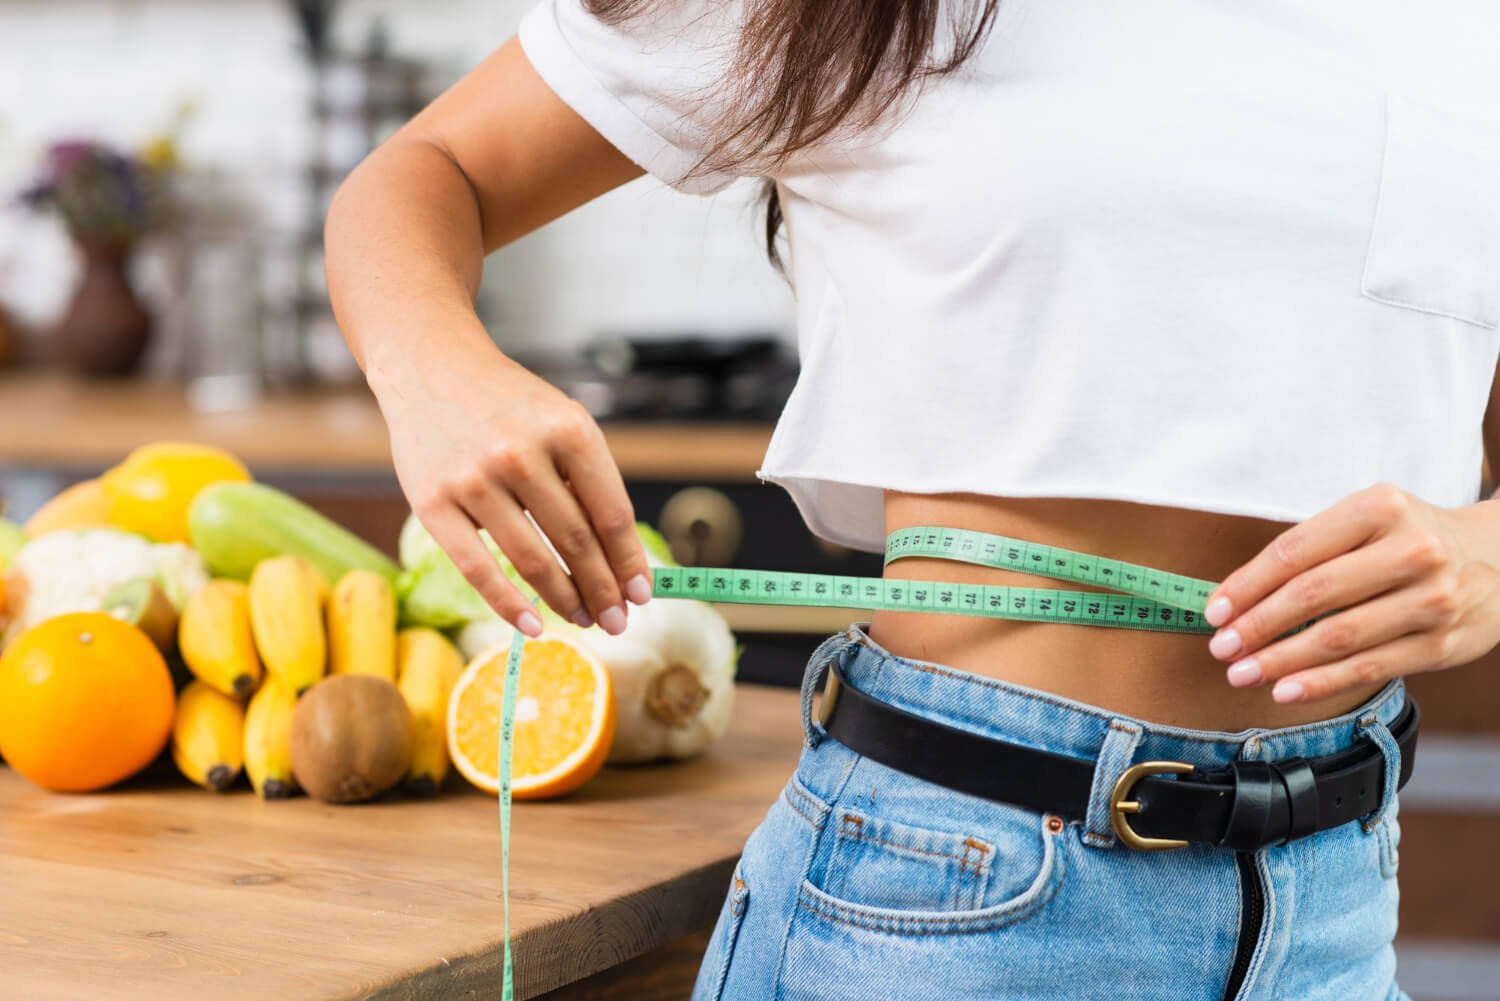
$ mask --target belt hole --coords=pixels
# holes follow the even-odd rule
[[[1336,796],[1334,802],[1334,807],[1337,808],[1341,806],[1342,800],[1342,796]]]

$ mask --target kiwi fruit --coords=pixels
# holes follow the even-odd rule
[[[355,803],[375,798],[399,783],[409,768],[413,746],[413,724],[409,707],[394,682],[372,675],[348,674],[324,677],[303,693],[293,714],[291,732],[291,760],[293,773],[299,785],[314,798],[331,803]]]
[[[103,599],[102,611],[141,629],[164,654],[175,650],[179,615],[177,610],[159,584],[151,578],[139,577],[115,586]]]

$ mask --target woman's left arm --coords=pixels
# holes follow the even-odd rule
[[[1223,580],[1210,596],[1205,612],[1208,623],[1221,627],[1209,642],[1210,654],[1231,662],[1226,675],[1233,686],[1273,684],[1272,695],[1277,702],[1308,702],[1398,676],[1468,664],[1500,645],[1500,497],[1455,509],[1436,507],[1386,482],[1357,492],[1280,534],[1258,554]],[[1492,464],[1500,460],[1500,373],[1497,369],[1483,428],[1484,448]],[[1337,609],[1296,635],[1277,640],[1290,629]]]

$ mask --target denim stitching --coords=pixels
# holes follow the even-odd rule
[[[1276,925],[1278,898],[1266,853],[1263,849],[1255,853],[1254,860],[1263,893],[1263,918],[1259,937],[1248,968],[1241,986],[1239,997],[1253,997],[1253,987],[1264,966],[1271,941],[1271,937]]]
[[[1401,766],[1401,750],[1389,728],[1373,712],[1363,714],[1356,724],[1357,735],[1375,744],[1383,760],[1382,787],[1381,798],[1374,809],[1360,825],[1366,833],[1373,832],[1380,822],[1384,821],[1394,807]]]
[[[993,848],[973,843],[972,838],[965,840],[966,847],[963,855],[947,852],[920,848],[881,838],[865,833],[862,826],[865,821],[846,813],[842,818],[838,836],[853,839],[857,839],[888,846],[894,849],[956,861],[960,863],[961,871],[973,864],[976,868],[976,876],[993,852]],[[970,857],[971,851],[979,851],[983,857],[977,861]],[[857,826],[849,826],[851,822]]]
[[[828,737],[827,731],[812,713],[812,705],[818,683],[825,678],[832,658],[841,655],[852,641],[852,632],[833,633],[823,639],[812,654],[805,668],[799,696],[799,715],[804,733],[802,744],[811,750]],[[839,649],[840,639],[844,645]]]
[[[1094,834],[1085,842],[1095,847],[1110,847],[1115,839],[1111,817],[1112,791],[1119,778],[1137,757],[1143,733],[1142,726],[1125,719],[1112,719],[1108,725],[1108,731],[1094,756],[1094,766],[1084,820],[1085,834]]]
[[[875,918],[865,916],[856,911],[810,896],[804,889],[797,894],[800,906],[827,919],[859,928],[906,936],[921,936],[985,931],[997,929],[1024,919],[1050,902],[1064,881],[1066,861],[1065,849],[1055,833],[1047,832],[1043,835],[1051,840],[1052,868],[1045,888],[1038,896],[1015,909],[975,918],[925,918],[921,917]]]
[[[802,786],[799,780],[794,777],[783,788],[783,796],[793,811],[804,818],[814,831],[821,830],[831,807]]]

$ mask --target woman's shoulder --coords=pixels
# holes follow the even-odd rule
[[[734,173],[694,171],[711,148],[735,96],[735,62],[744,7],[742,0],[542,0],[522,17],[517,38],[531,63],[551,89],[617,147],[652,174],[675,187],[693,193],[710,193],[732,182]]]

